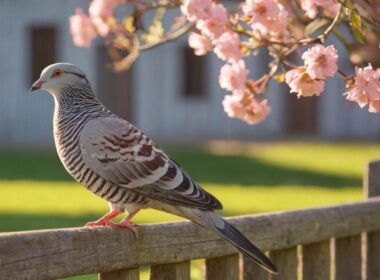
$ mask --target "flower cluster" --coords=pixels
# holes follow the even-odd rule
[[[253,93],[247,88],[248,76],[249,71],[246,67],[241,49],[242,43],[238,34],[229,27],[228,17],[227,12],[223,5],[214,3],[210,0],[185,0],[181,6],[181,10],[188,20],[195,23],[199,33],[194,32],[190,33],[188,40],[190,45],[194,50],[196,55],[203,55],[212,50],[221,60],[227,63],[220,68],[219,81],[221,87],[233,93],[225,97],[222,103],[225,111],[231,117],[239,118],[251,124],[260,122],[269,114],[270,110],[267,99],[260,102],[255,99]],[[242,9],[252,28],[262,35],[285,33],[287,22],[287,14],[283,7],[274,0],[267,1],[247,0]]]
[[[229,117],[234,118],[238,118],[250,124],[256,124],[261,122],[267,117],[271,110],[266,99],[260,102],[259,102],[253,98],[252,94],[246,92],[245,94],[239,95],[226,95],[222,103],[225,111]]]
[[[161,9],[172,8],[173,3],[181,7],[182,17],[166,31],[160,14],[154,19],[148,35],[155,36],[159,39],[146,45],[134,44],[140,51],[177,37],[185,32],[194,25],[196,30],[189,33],[188,42],[195,54],[200,56],[212,51],[224,63],[219,72],[219,85],[231,93],[224,98],[222,103],[225,111],[229,117],[241,119],[250,124],[259,123],[267,117],[271,110],[267,100],[258,95],[264,90],[272,78],[280,82],[284,81],[290,86],[290,91],[300,97],[319,96],[325,88],[325,80],[338,73],[347,83],[347,90],[344,94],[348,100],[358,103],[360,107],[368,106],[370,112],[380,112],[380,69],[373,69],[371,65],[363,68],[357,68],[354,76],[348,77],[342,71],[338,71],[338,53],[334,46],[324,46],[318,42],[325,42],[328,36],[342,20],[348,21],[356,34],[360,35],[365,23],[358,21],[354,10],[345,6],[346,13],[341,13],[341,4],[336,0],[298,0],[299,6],[293,5],[291,14],[286,10],[291,4],[282,0],[245,0],[239,8],[228,11],[220,0],[184,0],[172,2],[162,2]],[[97,36],[107,36],[110,40],[123,39],[123,31],[132,32],[137,42],[146,41],[147,34],[144,25],[140,20],[144,12],[157,8],[155,1],[127,0],[91,0],[87,15],[82,9],[78,8],[70,19],[70,30],[74,44],[81,47],[90,47],[93,39]],[[243,57],[254,54],[257,49],[265,46],[273,58],[268,73],[255,81],[249,79],[249,71]],[[301,39],[305,25],[318,16],[331,17],[329,26],[319,27],[318,32],[324,30],[319,36]],[[131,15],[119,21],[113,15],[117,6],[124,3],[132,3],[137,6]],[[302,54],[303,65],[295,66],[288,58],[302,45],[316,44]],[[123,57],[124,47],[131,54],[127,40],[126,44],[117,44],[117,51],[121,50],[120,55],[114,55],[116,61],[124,61],[128,67],[130,60],[127,53],[126,60],[118,58]],[[287,66],[293,68],[285,73],[279,72]],[[116,34],[115,39],[109,34]],[[153,33],[159,28],[158,34]],[[186,20],[193,24],[188,24]]]
[[[335,0],[301,0],[301,7],[305,12],[305,13],[308,17],[313,19],[317,17],[319,8],[321,10],[322,10],[325,15],[329,17],[334,17],[338,12],[340,8],[340,4]]]
[[[251,26],[253,32],[260,36],[266,37],[277,38],[286,38],[288,34],[287,28],[288,20],[288,14],[284,7],[275,0],[248,0],[243,4],[242,9],[244,15],[243,17],[247,19]]]
[[[355,102],[362,108],[367,105],[369,106],[369,112],[375,113],[380,112],[380,69],[373,69],[370,63],[367,67],[361,68],[356,68],[355,74],[354,78],[347,83],[348,91],[344,93],[347,99],[347,100]]]
[[[109,34],[110,30],[110,26],[109,21],[112,16],[115,9],[117,5],[125,2],[125,0],[93,0],[89,7],[89,15],[86,15],[81,8],[77,8],[75,14],[70,17],[70,31],[74,44],[80,47],[90,47],[93,39],[98,35],[105,36]]]
[[[338,55],[334,46],[323,47],[325,46],[318,44],[303,53],[302,57],[305,65],[296,68],[287,72],[285,76],[285,80],[292,92],[297,93],[297,97],[305,97],[317,95],[320,95],[324,88],[324,81],[326,78],[334,76],[338,69],[337,63]]]

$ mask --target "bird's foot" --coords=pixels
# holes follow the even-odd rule
[[[106,226],[107,224],[105,223],[107,222],[101,219],[100,220],[89,222],[84,225],[87,227],[102,226]]]
[[[132,231],[136,238],[138,238],[138,231],[135,225],[127,218],[125,218],[125,219],[118,223],[112,223],[111,221],[107,221],[106,224],[108,226],[119,228],[124,228],[128,229]]]
[[[113,218],[120,214],[124,212],[123,210],[115,209],[105,215],[99,219],[95,221],[89,222],[85,224],[86,227],[103,226],[107,226],[109,221]]]

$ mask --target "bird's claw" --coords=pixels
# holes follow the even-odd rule
[[[99,220],[101,221],[97,220],[99,221],[94,221],[86,223],[85,226],[86,227],[91,227],[102,226],[106,226],[107,224],[107,222],[103,221]]]
[[[137,239],[139,235],[136,227],[133,223],[126,219],[125,219],[118,223],[113,223],[110,221],[106,221],[105,224],[107,226],[118,228],[124,228],[128,229],[133,232],[134,235]]]

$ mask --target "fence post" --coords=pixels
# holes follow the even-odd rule
[[[335,280],[344,280],[348,279],[353,280],[361,280],[361,271],[362,267],[361,258],[361,250],[362,240],[361,235],[358,235],[341,238],[336,238],[335,241]]]
[[[269,272],[266,271],[251,259],[243,255],[243,280],[268,280],[269,278]]]
[[[227,280],[239,280],[239,257],[238,253],[233,255],[206,259],[206,280],[218,280],[222,279]]]
[[[364,257],[365,267],[366,272],[367,280],[373,280],[380,279],[380,231],[375,232],[371,232],[366,234],[366,249]],[[364,176],[364,194],[367,199],[373,197],[380,196],[380,160],[370,161],[368,165],[366,172]]]
[[[331,250],[330,244],[330,240],[326,240],[328,241],[323,241],[318,243],[314,243],[302,246],[302,279],[313,280],[323,280],[330,279],[330,269],[331,259],[330,248]]]
[[[278,271],[278,275],[272,275],[274,274],[269,275],[269,280],[293,280],[297,279],[298,267],[298,248],[296,247],[280,250],[270,252],[270,257],[271,259],[277,267]]]
[[[190,261],[183,261],[185,262],[173,263],[169,264],[155,265],[151,266],[150,275],[150,279],[153,280],[190,280]]]
[[[101,273],[98,275],[98,279],[101,280],[139,280],[139,268],[130,268],[132,269],[127,269],[116,271],[105,273]]]

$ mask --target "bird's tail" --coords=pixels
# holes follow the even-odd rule
[[[197,217],[198,218],[196,222],[203,226],[208,228],[220,236],[220,237],[234,246],[244,255],[250,258],[256,262],[262,267],[270,272],[275,274],[277,273],[277,269],[268,257],[266,256],[251,242],[238,230],[232,225],[225,220],[216,213],[212,211],[202,211],[202,214]]]

